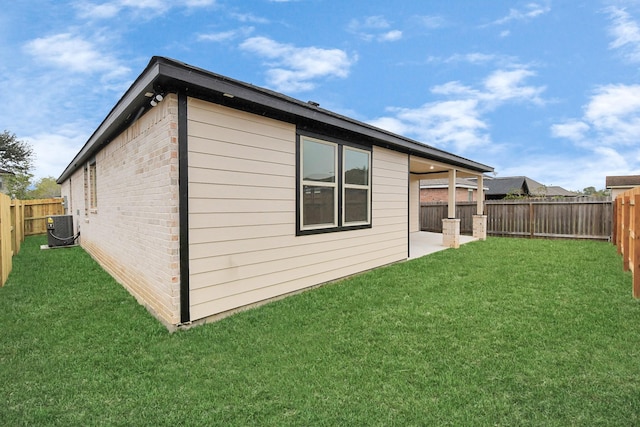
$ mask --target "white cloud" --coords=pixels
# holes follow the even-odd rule
[[[216,0],[185,0],[185,5],[188,7],[194,8],[199,7],[204,7],[211,6],[216,4]]]
[[[403,35],[402,31],[397,30],[393,30],[379,36],[378,40],[383,41],[396,41],[401,39]]]
[[[579,119],[572,119],[551,126],[551,136],[558,138],[564,138],[569,140],[576,146],[587,152],[579,161],[577,168],[587,169],[589,174],[599,174],[598,178],[604,182],[604,175],[618,175],[637,174],[640,169],[640,151],[638,147],[638,135],[640,135],[640,85],[619,85],[604,85],[595,89],[589,101],[584,107],[584,115]]]
[[[438,63],[468,63],[474,65],[483,65],[488,64],[500,67],[511,68],[517,68],[522,67],[516,58],[511,56],[498,54],[489,54],[481,52],[472,52],[470,53],[461,54],[459,53],[453,54],[447,57],[438,57],[432,56],[428,58],[429,62]]]
[[[108,19],[116,17],[122,11],[127,9],[131,10],[137,14],[146,17],[160,15],[175,7],[185,7],[189,9],[195,8],[208,7],[216,4],[216,0],[181,0],[177,1],[161,0],[115,0],[98,4],[86,2],[77,2],[74,6],[78,12],[78,16],[85,19]]]
[[[458,81],[452,81],[431,88],[431,93],[448,98],[441,101],[427,103],[417,108],[387,108],[391,115],[375,119],[369,123],[382,128],[411,136],[427,144],[443,148],[453,146],[457,152],[467,152],[476,150],[481,147],[488,149],[491,142],[486,114],[500,106],[512,102],[524,102],[536,104],[542,103],[541,95],[545,87],[526,85],[524,80],[536,75],[533,71],[523,68],[506,70],[497,70],[485,78],[479,88],[465,85]],[[498,149],[495,145],[490,149]]]
[[[250,35],[254,31],[254,27],[244,27],[239,29],[222,32],[205,34],[201,34],[198,36],[198,40],[201,41],[222,42],[238,38],[239,37],[246,37]]]
[[[590,130],[590,126],[588,124],[578,120],[571,120],[566,122],[552,125],[551,130],[552,136],[558,138],[566,138],[575,141],[579,141],[583,139],[586,133]]]
[[[521,100],[538,104],[543,102],[541,96],[542,92],[546,89],[544,86],[532,86],[524,85],[524,81],[529,77],[535,76],[536,73],[528,69],[522,68],[512,70],[497,70],[485,79],[484,86],[486,90],[482,93],[481,97],[488,102],[500,104],[512,100]]]
[[[473,146],[483,145],[489,140],[486,132],[487,124],[480,119],[480,112],[478,108],[478,101],[473,99],[427,103],[417,109],[401,108],[391,108],[387,109],[395,116],[379,118],[369,123],[373,125],[398,133],[415,136],[419,140],[424,141],[434,146],[443,146],[454,145],[461,152]]]
[[[626,10],[614,7],[606,9],[609,13],[612,23],[609,28],[609,33],[613,36],[614,40],[608,45],[612,49],[621,49],[626,59],[632,62],[640,62],[640,28],[638,24]]]
[[[292,45],[279,43],[266,37],[254,37],[246,40],[239,47],[248,52],[254,53],[268,60],[267,64],[269,68],[267,74],[268,83],[276,90],[289,93],[310,90],[315,87],[315,80],[328,77],[347,78],[351,66],[356,60],[340,49],[324,49],[316,47],[296,47]]]
[[[389,22],[385,18],[381,16],[369,16],[362,20],[354,19],[351,20],[348,26],[349,31],[356,32],[363,30],[373,30],[371,29],[383,30],[389,28],[390,26]]]
[[[443,17],[439,16],[418,16],[417,19],[420,24],[425,27],[429,29],[436,29],[441,28],[447,25],[446,21]]]
[[[108,54],[104,54],[91,42],[69,33],[65,33],[36,39],[29,42],[25,45],[26,52],[33,56],[40,63],[50,64],[69,71],[79,73],[105,73],[110,78],[116,78],[127,74],[130,70]]]
[[[517,9],[511,8],[508,15],[493,22],[494,25],[502,25],[508,23],[512,21],[525,21],[533,19],[538,17],[549,12],[552,9],[547,5],[542,5],[538,3],[533,3],[533,2],[526,5],[524,9]]]
[[[492,164],[499,172],[499,176],[507,176],[522,175],[531,177],[547,185],[558,185],[570,190],[581,190],[589,186],[594,186],[599,189],[605,188],[606,176],[615,175],[635,175],[640,173],[640,166],[637,161],[639,155],[627,156],[614,149],[607,147],[596,147],[592,150],[579,152],[569,155],[558,152],[549,152],[537,155],[521,155],[515,163],[512,158],[498,160]]]
[[[598,135],[598,139],[602,142],[609,145],[632,144],[638,144],[638,135],[640,135],[640,85],[608,85],[600,87],[596,90],[585,110],[584,120],[591,124]]]
[[[238,13],[233,13],[232,17],[241,22],[246,22],[260,24],[265,24],[269,23],[269,20],[265,18],[259,17],[249,13],[242,14]]]
[[[381,42],[396,41],[401,39],[403,34],[401,30],[390,30],[391,24],[382,16],[370,16],[363,19],[352,19],[347,26],[348,31],[357,35],[366,41],[376,40]]]
[[[36,174],[35,179],[50,176],[57,178],[61,175],[65,168],[84,144],[89,135],[78,130],[77,124],[69,124],[60,128],[54,129],[46,133],[40,133],[22,138],[32,146],[36,155],[34,163],[34,169]]]
[[[83,3],[77,3],[75,6],[78,11],[79,17],[87,19],[107,19],[115,17],[120,11],[122,7],[118,4],[114,3],[95,4],[82,2]]]

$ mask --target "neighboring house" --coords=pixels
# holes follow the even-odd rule
[[[495,200],[504,199],[510,196],[533,197],[575,197],[577,194],[564,189],[558,186],[547,186],[525,176],[515,176],[513,177],[487,178],[485,176],[484,185],[489,188],[486,192],[486,200]]]
[[[611,190],[611,196],[612,200],[615,200],[617,196],[626,191],[633,188],[640,186],[640,175],[630,175],[626,176],[606,176],[606,188]]]
[[[579,194],[575,192],[567,190],[562,187],[558,186],[546,186],[546,193],[543,195],[547,197],[552,197],[556,198],[561,197],[577,197]]]
[[[195,322],[201,323],[256,304],[377,267],[407,259],[411,251],[409,233],[419,231],[419,181],[427,176],[481,177],[493,168],[322,109],[315,103],[304,102],[166,58],[155,56],[58,178],[84,249],[170,329]]]
[[[6,194],[8,194],[7,179],[8,177],[16,175],[14,173],[0,168],[0,192]]]
[[[448,202],[449,186],[448,179],[428,179],[420,181],[420,199],[421,203],[444,202]],[[457,177],[455,187],[455,198],[456,202],[470,202],[477,201],[478,187],[477,181]],[[484,185],[483,187],[485,192],[489,189]]]

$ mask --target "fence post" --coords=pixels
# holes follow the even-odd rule
[[[530,234],[530,238],[533,239],[535,235],[534,214],[534,206],[532,202],[529,202],[529,220]]]
[[[640,270],[640,246],[640,212],[638,212],[638,207],[640,207],[640,194],[636,194],[634,197],[634,201],[635,205],[633,211],[633,234],[635,238],[633,241],[633,291],[633,298],[640,298]]]
[[[623,254],[622,253],[623,228],[624,226],[624,201],[623,197],[619,197],[615,200],[618,208],[617,210],[616,227],[616,243],[619,255]]]
[[[621,251],[623,259],[623,270],[628,272],[629,268],[629,253],[628,249],[629,245],[629,238],[630,234],[629,230],[630,208],[630,196],[625,196],[623,200],[622,225]]]

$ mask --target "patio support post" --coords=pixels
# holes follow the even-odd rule
[[[456,169],[450,169],[448,179],[449,179],[448,192],[448,218],[443,220],[443,246],[454,248],[458,248],[460,244],[460,219],[456,218]]]
[[[456,169],[450,169],[448,175],[448,218],[451,219],[456,218]]]
[[[421,227],[420,220],[420,180],[419,176],[411,175],[409,177],[409,232],[416,232],[420,231]]]
[[[483,175],[479,175],[477,181],[477,214],[473,216],[473,237],[482,240],[486,240],[487,234],[487,217],[484,213],[484,203],[483,180]]]

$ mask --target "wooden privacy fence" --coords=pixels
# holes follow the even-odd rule
[[[487,234],[494,236],[541,238],[563,238],[609,240],[611,236],[613,211],[611,199],[605,198],[579,198],[577,199],[554,199],[550,200],[538,199],[495,200],[485,201],[485,213],[487,217]],[[430,203],[421,205],[421,231],[442,232],[442,219],[447,218],[448,204],[444,203]],[[458,202],[456,206],[456,217],[460,219],[460,233],[465,234],[472,234],[473,216],[477,211],[477,202]]]
[[[24,232],[25,236],[43,234],[47,232],[46,225],[46,217],[53,215],[62,215],[64,210],[61,198],[52,198],[48,199],[28,200],[22,201],[24,206]]]
[[[20,251],[20,247],[25,235],[40,234],[46,233],[46,216],[51,215],[62,215],[64,210],[61,199],[22,200],[11,199],[6,195],[0,194],[0,286],[4,285],[12,268],[12,257]]]
[[[640,186],[622,194],[617,197],[614,204],[614,219],[613,236],[612,241],[617,247],[618,253],[622,255],[623,261],[623,267],[625,271],[631,271],[633,278],[633,294],[634,298],[640,298],[640,190]]]

